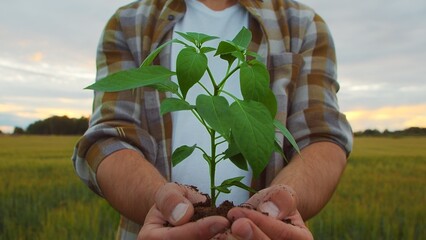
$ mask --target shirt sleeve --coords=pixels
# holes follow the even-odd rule
[[[353,135],[351,127],[344,114],[340,111],[338,103],[337,94],[339,88],[339,84],[337,80],[337,69],[335,48],[331,34],[326,24],[321,17],[313,13],[312,18],[304,24],[305,28],[298,28],[301,30],[299,39],[294,41],[294,45],[299,47],[298,53],[303,59],[303,64],[300,69],[297,79],[294,85],[294,90],[289,98],[289,109],[287,122],[287,126],[295,138],[300,148],[304,148],[312,143],[322,141],[327,141],[332,142],[338,145],[349,155],[352,149],[353,139]],[[292,147],[287,144],[285,147],[286,151],[292,152]]]
[[[95,192],[102,196],[101,191],[97,183],[96,178],[97,168],[103,159],[114,152],[124,149],[132,149],[141,153],[147,159],[153,160],[156,159],[156,142],[146,129],[146,123],[141,119],[146,110],[143,105],[143,95],[140,89],[126,91],[116,92],[94,92],[94,97],[92,113],[89,123],[89,128],[76,145],[72,158],[77,175]],[[97,74],[96,79],[99,80],[106,76],[119,71],[138,67],[137,63],[134,59],[133,49],[130,48],[128,43],[129,33],[123,30],[123,23],[120,22],[120,9],[108,22],[100,39],[97,51]],[[121,14],[128,14],[124,9]]]

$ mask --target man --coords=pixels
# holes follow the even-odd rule
[[[159,102],[167,96],[149,88],[111,93],[96,92],[90,127],[78,144],[73,159],[77,173],[88,186],[107,200],[122,216],[118,239],[209,239],[213,237],[233,239],[313,239],[304,222],[319,212],[330,198],[337,185],[352,147],[352,132],[344,115],[339,112],[336,95],[338,88],[334,46],[326,25],[311,9],[291,0],[156,0],[151,1],[143,0],[122,7],[108,22],[99,46],[97,79],[121,70],[138,67],[147,55],[160,44],[176,36],[174,30],[191,31],[199,27],[207,33],[217,24],[222,24],[217,34],[226,38],[226,32],[237,33],[227,28],[246,26],[253,32],[253,39],[249,49],[263,57],[270,73],[272,87],[278,101],[278,119],[291,131],[301,149],[303,160],[292,152],[287,143],[282,146],[290,160],[287,165],[280,156],[274,155],[260,178],[250,181],[260,192],[244,199],[257,210],[236,207],[228,213],[227,218],[216,216],[189,223],[193,210],[192,204],[205,198],[184,185],[169,183],[175,180],[186,185],[185,173],[191,166],[184,171],[170,167],[170,153],[183,133],[177,133],[176,117],[171,115],[160,116]],[[171,67],[176,56],[176,48],[164,49],[155,63]],[[176,227],[165,226],[166,221]]]

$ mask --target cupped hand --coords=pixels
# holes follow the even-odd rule
[[[167,183],[158,190],[155,197],[155,204],[150,210],[145,218],[145,222],[138,236],[138,239],[209,239],[220,233],[224,232],[229,227],[230,223],[226,218],[218,216],[207,217],[194,222],[189,222],[194,212],[193,203],[205,201],[206,197],[190,187],[173,183]]]
[[[260,191],[252,197],[245,203],[246,207],[237,207],[230,210],[227,216],[233,222],[231,228],[231,233],[221,237],[223,239],[289,239],[312,240],[313,236],[305,224],[300,214],[297,209],[297,198],[295,193],[290,187],[283,185],[276,185]]]

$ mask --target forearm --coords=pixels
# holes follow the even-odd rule
[[[135,151],[126,149],[115,152],[104,159],[99,166],[97,172],[97,180],[101,190],[107,201],[123,215],[128,218],[142,225],[146,215],[154,203],[154,196],[158,188],[167,182],[149,161],[145,160],[142,155]]]
[[[330,142],[319,142],[312,144],[301,151],[301,156],[296,154],[287,166],[283,168],[273,181],[271,185],[278,184],[283,184],[288,185],[294,189],[297,195],[298,209],[304,220],[307,220],[319,212],[329,200],[337,186],[346,164],[346,153],[337,145]]]

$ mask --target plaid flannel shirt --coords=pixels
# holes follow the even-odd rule
[[[353,140],[351,128],[345,116],[340,112],[336,95],[338,89],[335,50],[332,38],[325,22],[310,8],[292,0],[240,0],[239,2],[250,13],[249,28],[253,34],[250,50],[258,53],[266,64],[271,77],[271,86],[278,100],[278,111],[277,118],[288,128],[295,138],[301,149],[314,142],[323,141],[334,142],[349,154],[351,150]],[[92,115],[89,128],[77,144],[72,158],[75,169],[80,178],[95,192],[102,195],[96,180],[97,167],[106,156],[121,149],[133,149],[143,154],[160,172],[167,179],[171,179],[171,144],[172,124],[170,114],[161,115],[159,109],[161,100],[165,98],[165,94],[150,88],[140,88],[135,91],[124,91],[111,93],[95,92]],[[118,71],[138,67],[150,52],[164,42],[171,39],[174,24],[182,18],[186,9],[184,0],[141,0],[119,8],[106,25],[98,47],[97,58],[97,80]],[[280,154],[274,154],[260,178],[253,182],[253,187],[260,189],[268,185],[280,170],[285,166],[285,162]],[[141,226],[122,217],[117,239],[135,239]],[[170,67],[170,48],[165,48],[154,63]],[[276,136],[284,142],[282,146],[289,158],[293,153],[292,148],[278,132]]]

